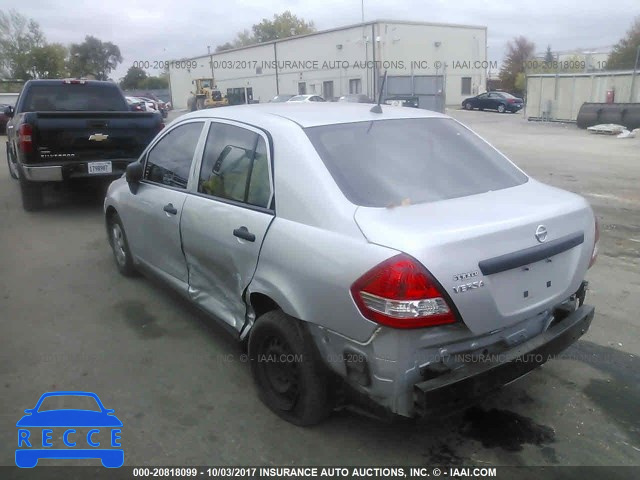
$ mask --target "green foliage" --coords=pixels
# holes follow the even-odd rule
[[[554,56],[551,50],[551,46],[549,44],[548,46],[545,54],[544,61],[545,63],[549,63],[553,62],[554,58]]]
[[[0,76],[26,80],[34,77],[30,73],[33,69],[33,49],[45,46],[44,37],[37,23],[14,10],[8,12],[0,11]]]
[[[514,86],[514,90],[520,92],[524,92],[526,88],[526,75],[522,72],[521,72],[516,75],[516,77]]]
[[[168,75],[165,71],[159,76],[148,76],[145,70],[141,68],[132,66],[128,70],[125,76],[120,82],[120,87],[124,90],[137,90],[146,89],[150,90],[157,89],[165,89],[169,87]]]
[[[507,43],[507,53],[503,62],[503,65],[499,75],[501,82],[502,88],[507,91],[512,91],[521,95],[524,91],[524,86],[517,88],[516,81],[519,73],[524,73],[527,62],[532,59],[535,48],[535,44],[523,36],[518,36]]]
[[[217,52],[254,44],[267,42],[288,37],[311,33],[316,31],[314,24],[294,15],[290,11],[286,11],[281,14],[275,14],[272,21],[265,18],[258,24],[254,24],[251,31],[246,29],[242,32],[238,33],[235,39],[231,42],[227,42],[217,47],[215,52]]]
[[[167,76],[162,75],[160,76],[150,76],[143,80],[139,88],[152,90],[155,89],[167,89],[169,86],[169,81]]]
[[[32,78],[63,78],[67,76],[66,59],[68,52],[67,48],[63,45],[59,43],[46,44],[41,47],[35,47],[31,52],[32,61],[33,65],[30,74]]]
[[[124,90],[132,90],[140,88],[141,82],[147,79],[147,74],[145,70],[139,67],[131,66],[127,71],[126,75],[123,78],[120,83],[120,87]]]
[[[98,80],[107,80],[110,72],[116,68],[118,64],[122,62],[122,58],[119,47],[110,42],[104,42],[92,36],[86,36],[84,42],[80,44],[72,44],[70,48],[69,67],[70,74],[75,77],[83,77],[92,76]]]
[[[606,70],[622,70],[633,69],[635,60],[636,60],[637,50],[640,46],[640,16],[637,16],[634,20],[630,29],[626,32],[626,36],[619,41],[614,47],[607,61]],[[638,67],[640,69],[640,61]]]

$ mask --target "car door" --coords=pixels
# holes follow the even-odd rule
[[[215,121],[210,124],[202,158],[197,175],[197,184],[184,204],[181,224],[182,244],[189,271],[189,296],[201,307],[240,332],[244,324],[246,311],[243,294],[255,271],[261,246],[268,228],[274,218],[271,162],[268,137],[260,130],[235,122]]]
[[[479,95],[474,99],[473,104],[474,108],[478,108],[480,109],[487,108],[487,102],[488,94],[484,93],[484,94]]]
[[[194,157],[197,151],[203,151],[199,144],[204,125],[204,121],[189,121],[178,125],[170,130],[151,148],[146,156],[143,179],[123,218],[133,256],[157,272],[186,285],[188,280],[187,268],[181,245],[180,232],[180,222],[183,206],[187,197],[187,189]]]
[[[497,110],[498,106],[500,103],[501,98],[499,94],[495,93],[489,93],[488,95],[487,106],[484,108],[495,110]]]

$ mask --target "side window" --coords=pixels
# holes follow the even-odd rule
[[[168,186],[186,189],[190,170],[194,154],[203,126],[203,122],[194,122],[177,127],[165,135],[153,148],[148,155],[144,175],[146,180]]]
[[[256,133],[240,127],[226,124],[213,123],[210,128],[205,148],[198,184],[198,191],[208,195],[232,200],[262,207],[268,207],[270,188],[267,151],[264,139]]]

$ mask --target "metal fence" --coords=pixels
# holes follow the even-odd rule
[[[532,120],[567,121],[576,121],[581,105],[586,102],[633,103],[640,102],[640,78],[633,77],[640,76],[640,72],[626,71],[611,72],[557,74],[536,74],[527,76],[525,113],[526,117]]]

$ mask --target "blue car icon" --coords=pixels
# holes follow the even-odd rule
[[[114,415],[114,410],[105,408],[96,393],[75,391],[46,392],[42,395],[34,408],[25,410],[26,415],[17,422],[18,432],[18,448],[15,452],[16,466],[23,468],[31,468],[36,466],[39,459],[43,458],[58,459],[100,459],[105,468],[120,468],[124,462],[124,452],[120,443],[122,422]],[[43,403],[48,399],[67,401],[66,398],[61,399],[56,397],[68,397],[73,401],[80,397],[93,405],[97,404],[99,410],[57,408],[52,410],[41,408]],[[53,429],[60,430],[64,429],[63,439],[65,448],[52,448]],[[98,442],[96,438],[102,430],[109,430],[110,448],[105,448],[104,441]],[[91,428],[83,438],[74,428]],[[41,436],[33,430],[42,428]],[[83,448],[85,441],[88,448]],[[48,400],[49,404],[54,402]]]

